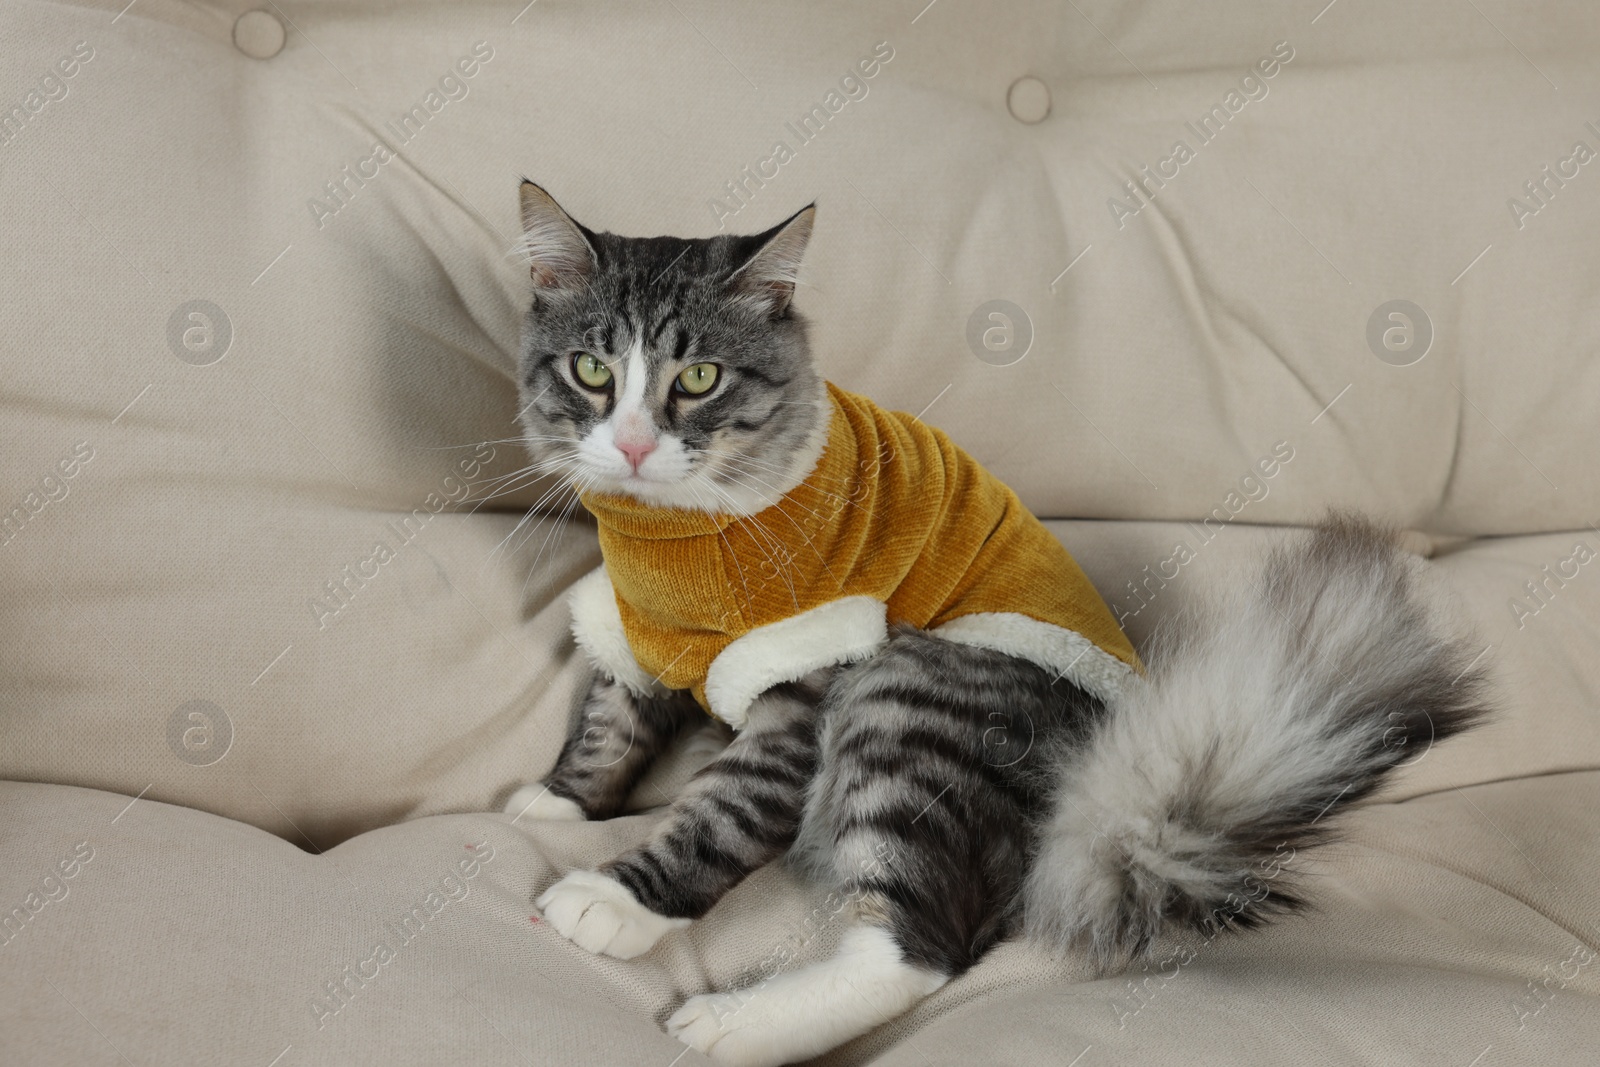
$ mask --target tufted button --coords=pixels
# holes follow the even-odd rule
[[[246,55],[259,60],[269,59],[278,54],[285,44],[286,33],[283,25],[272,13],[258,9],[245,12],[236,20],[233,30],[233,39],[236,47]]]
[[[1007,106],[1014,118],[1020,122],[1030,124],[1038,123],[1048,116],[1051,106],[1050,92],[1044,82],[1034,76],[1024,76],[1013,83],[1008,91]]]

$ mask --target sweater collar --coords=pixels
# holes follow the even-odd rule
[[[725,513],[709,513],[692,509],[669,508],[647,503],[625,494],[583,493],[579,499],[601,525],[622,536],[650,540],[671,540],[713,535],[748,517]],[[831,416],[827,442],[821,457],[802,483],[768,508],[752,517],[758,525],[798,494],[814,496],[821,486],[836,486],[842,473],[847,472],[853,462],[854,440],[851,424],[842,407],[838,390],[828,382]],[[784,514],[783,519],[786,524],[792,521]],[[831,490],[820,490],[831,496]]]

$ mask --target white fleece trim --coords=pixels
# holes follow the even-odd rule
[[[639,696],[663,696],[668,689],[645,671],[637,662],[629,645],[617,605],[615,593],[604,564],[575,583],[567,595],[573,636],[595,667]]]
[[[875,653],[887,639],[886,604],[872,597],[863,595],[842,598],[748,632],[727,645],[709,666],[704,691],[713,714],[736,730],[745,725],[749,706],[762,692],[777,684],[798,679],[819,668],[861,660]]]
[[[1131,666],[1107,652],[1079,633],[1020,614],[1007,612],[987,612],[960,616],[929,632],[946,640],[1005,653],[1034,663],[1072,682],[1104,702],[1119,694],[1133,672]]]

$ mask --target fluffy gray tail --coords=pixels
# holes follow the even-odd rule
[[[1251,925],[1302,905],[1295,855],[1329,838],[1339,809],[1372,793],[1397,766],[1418,760],[1431,744],[1470,727],[1486,714],[1485,678],[1473,662],[1475,648],[1454,637],[1419,588],[1421,561],[1397,549],[1391,537],[1359,517],[1335,514],[1299,544],[1273,553],[1258,576],[1197,617],[1186,618],[1157,638],[1148,676],[1108,708],[1085,742],[1066,756],[1023,899],[1029,933],[1058,948],[1085,951],[1103,969],[1125,962],[1171,926],[1207,933]]]

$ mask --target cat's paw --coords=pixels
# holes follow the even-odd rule
[[[670,1035],[707,1056],[714,1062],[732,1067],[759,1067],[789,1063],[792,1050],[764,1017],[770,1009],[771,1005],[758,1005],[752,998],[752,993],[704,993],[690,998],[666,1021],[666,1030]]]
[[[769,1067],[807,1061],[878,1026],[942,987],[948,976],[908,964],[892,934],[880,927],[862,925],[846,931],[835,958],[774,976],[755,986],[729,992],[703,994],[690,998],[666,1023],[668,1033],[719,1063],[733,1067]]]
[[[536,783],[520,787],[512,794],[505,807],[505,814],[513,816],[513,822],[520,819],[553,821],[585,821],[586,816],[581,807],[572,800],[552,793],[546,785]]]
[[[690,919],[661,916],[642,905],[628,889],[610,877],[594,871],[572,871],[552,886],[535,902],[546,922],[562,935],[588,951],[621,959],[631,959],[646,952],[667,932],[689,926]]]

